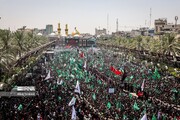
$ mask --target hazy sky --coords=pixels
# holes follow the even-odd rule
[[[141,26],[145,26],[145,20],[146,22],[146,26],[149,25],[150,17],[150,8],[152,8],[152,28],[154,24],[154,19],[161,18],[167,18],[169,23],[174,23],[174,17],[178,16],[180,20],[180,0],[0,0],[0,28],[11,28],[12,31],[23,26],[27,26],[29,28],[45,28],[46,24],[53,24],[55,32],[57,29],[57,25],[60,21],[62,30],[62,34],[64,34],[65,24],[67,23],[69,26],[69,32],[72,32],[74,27],[77,27],[80,33],[90,33],[94,34],[96,28],[107,28],[107,16],[109,13],[109,31],[111,32],[116,31],[116,19],[119,18],[119,30],[128,30],[132,28],[140,27]]]

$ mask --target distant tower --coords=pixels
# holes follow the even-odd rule
[[[107,34],[109,34],[109,14],[107,14]]]
[[[150,23],[149,28],[151,28],[151,16],[153,15],[151,13],[152,11],[150,7]]]
[[[58,36],[60,37],[61,32],[60,23],[58,23],[58,27],[57,32],[58,30]]]
[[[117,18],[116,25],[116,32],[118,32],[118,20]]]
[[[65,33],[67,37],[68,35],[68,24],[66,24],[65,29]]]
[[[175,27],[177,24],[178,16],[175,16]]]

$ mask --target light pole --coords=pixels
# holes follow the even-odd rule
[[[0,15],[0,19],[1,21],[1,17]]]

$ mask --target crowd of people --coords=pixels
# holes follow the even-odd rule
[[[158,120],[176,120],[180,119],[180,104],[179,93],[180,87],[178,81],[169,78],[169,74],[158,70],[158,66],[149,66],[141,62],[135,60],[131,61],[122,55],[114,55],[114,53],[103,49],[99,50],[94,48],[86,49],[73,48],[71,49],[67,49],[55,50],[54,55],[44,55],[37,63],[34,67],[29,70],[30,76],[26,76],[17,82],[16,86],[35,86],[37,92],[36,96],[30,97],[0,97],[0,119],[8,120],[68,120],[72,119],[87,120],[99,120],[103,119],[122,120],[136,120],[141,119],[145,120],[144,117],[146,114],[147,119]],[[73,97],[77,99],[73,105],[68,105]],[[76,93],[75,90],[77,86],[77,80],[79,83],[79,87],[80,93]],[[110,68],[113,67],[121,73],[115,74]],[[75,107],[75,115],[74,115],[72,107]]]

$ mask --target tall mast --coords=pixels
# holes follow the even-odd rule
[[[116,25],[116,32],[118,32],[118,20],[117,18]]]
[[[150,7],[150,23],[149,28],[151,28],[151,20],[152,12],[151,14],[152,10]]]
[[[107,14],[107,34],[109,34],[109,14]]]

